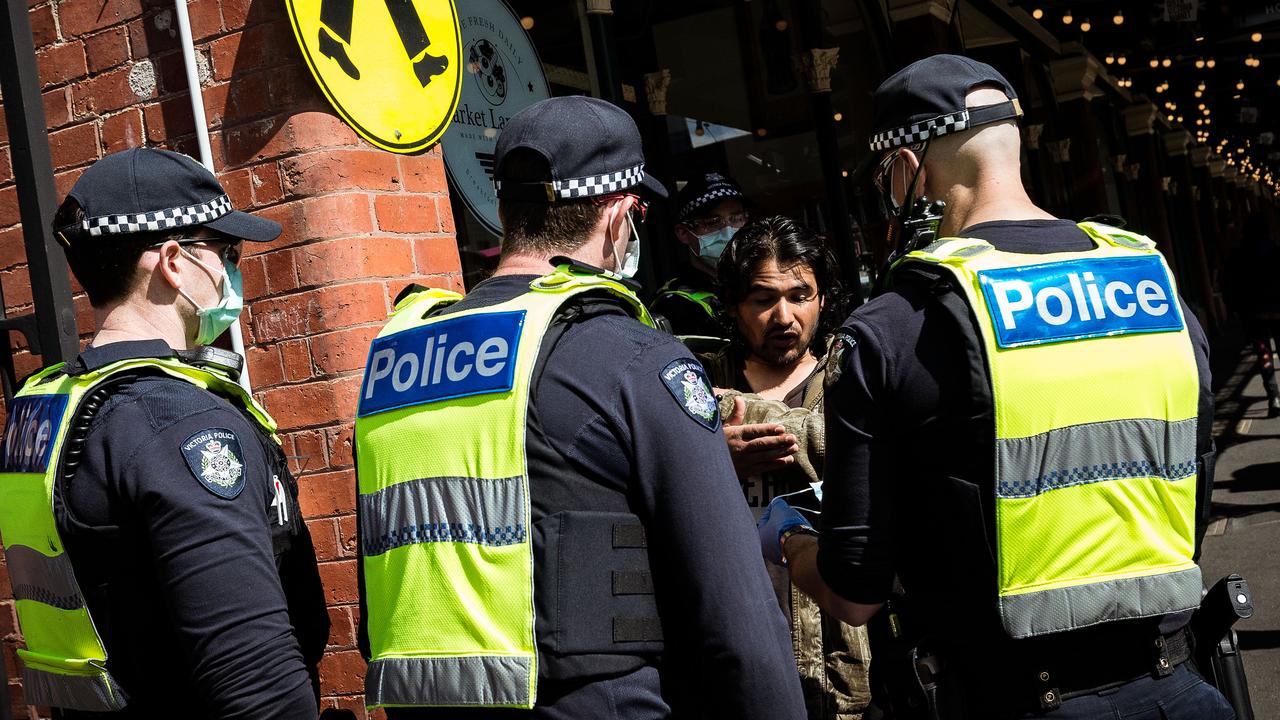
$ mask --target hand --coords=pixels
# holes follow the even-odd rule
[[[797,437],[786,432],[785,426],[774,423],[742,424],[745,413],[745,404],[741,397],[735,397],[733,413],[723,424],[723,430],[734,467],[740,479],[780,470],[795,462],[793,455],[799,451]]]
[[[757,523],[762,553],[766,560],[779,565],[786,565],[782,553],[782,535],[789,530],[798,527],[804,527],[812,529],[807,520],[781,497],[777,497],[768,506]]]

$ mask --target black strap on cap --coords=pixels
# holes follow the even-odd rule
[[[1020,118],[1023,114],[1020,104],[1016,98],[1005,102],[968,109],[968,120],[967,127],[972,128],[982,125],[1009,119]]]

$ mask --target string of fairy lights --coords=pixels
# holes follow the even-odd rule
[[[1219,72],[1194,81],[1191,104],[1180,103],[1174,96],[1180,93],[1185,98],[1186,87],[1177,88],[1158,71],[1188,65],[1199,71],[1215,70],[1221,66],[1219,60],[1208,54],[1175,54],[1157,53],[1145,59],[1145,68],[1151,79],[1147,88],[1157,96],[1156,101],[1168,122],[1180,125],[1193,132],[1197,143],[1208,147],[1224,160],[1226,164],[1265,186],[1280,198],[1280,179],[1273,170],[1258,163],[1250,154],[1253,149],[1252,140],[1225,137],[1223,133],[1215,134],[1213,110],[1210,106],[1210,94],[1206,80],[1221,80],[1223,73]],[[1130,53],[1113,51],[1105,54],[1102,59],[1117,87],[1131,89],[1135,86],[1131,73],[1135,68],[1141,72],[1143,63]],[[1077,11],[1068,7],[1053,10],[1053,18],[1043,7],[1033,7],[1030,12],[1032,18],[1043,23],[1060,22],[1064,28],[1073,26],[1085,35],[1095,29],[1090,17],[1076,17]],[[1234,83],[1214,86],[1227,92],[1214,93],[1220,97],[1229,92],[1232,100],[1241,101],[1247,89],[1257,93],[1280,92],[1280,76],[1275,79],[1275,87],[1248,87],[1257,81],[1258,74],[1242,72]],[[1248,52],[1241,61],[1244,70],[1259,70],[1262,66],[1261,53]],[[1116,9],[1110,19],[1113,26],[1123,26],[1126,20],[1123,10]],[[1247,36],[1250,43],[1260,45],[1264,40],[1263,32],[1254,31]],[[1242,103],[1236,110],[1242,114],[1257,113],[1257,109]],[[1196,43],[1204,43],[1205,37],[1195,37]],[[1228,71],[1234,59],[1221,68]],[[1274,136],[1267,132],[1268,142],[1274,142]]]

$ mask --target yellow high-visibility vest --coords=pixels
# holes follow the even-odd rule
[[[370,706],[474,706],[532,708],[536,700],[537,662],[531,517],[525,438],[530,383],[544,335],[565,302],[582,293],[603,292],[621,298],[642,322],[653,324],[642,303],[625,285],[606,277],[578,274],[565,265],[531,284],[529,293],[497,305],[438,316],[431,313],[462,298],[454,292],[430,289],[403,298],[370,348],[355,426],[361,554],[371,658],[366,678],[366,702]]]
[[[191,383],[239,403],[274,437],[275,422],[240,386],[223,375],[167,358],[139,358],[120,361],[79,375],[66,375],[63,364],[54,365],[29,378],[11,405],[0,452],[0,528],[20,627],[27,647],[16,650],[22,664],[24,694],[29,704],[106,713],[126,707],[127,695],[106,669],[107,655],[58,532],[53,507],[54,491],[62,465],[62,454],[82,401],[103,383],[120,376],[141,371],[156,372]]]
[[[1202,588],[1200,570],[1193,560],[1196,498],[1198,382],[1196,360],[1171,273],[1152,240],[1091,222],[1080,226],[1097,244],[1092,251],[1028,255],[1000,251],[978,239],[945,238],[903,259],[947,270],[969,304],[983,345],[994,407],[995,528],[999,609],[1007,634],[1019,639],[1112,621],[1158,615],[1198,607]]]

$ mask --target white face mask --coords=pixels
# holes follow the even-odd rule
[[[629,209],[626,213],[626,218],[631,231],[631,236],[628,241],[621,260],[617,256],[616,245],[611,245],[615,262],[615,272],[624,278],[631,279],[637,274],[640,257],[640,242],[638,232],[632,219],[632,214]]]

